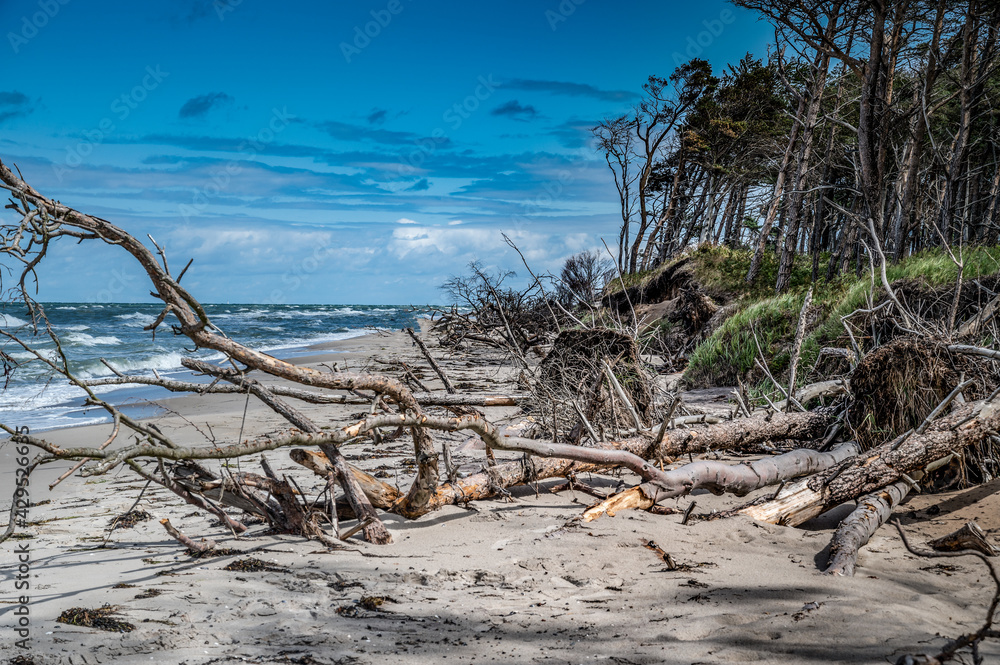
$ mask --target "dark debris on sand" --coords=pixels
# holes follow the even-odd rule
[[[154,598],[158,596],[162,595],[163,591],[159,589],[154,588],[150,588],[136,595],[134,599],[138,600]]]
[[[250,557],[238,559],[223,567],[223,570],[235,572],[263,572],[267,571],[280,572],[287,572],[284,568],[280,568],[256,558]]]
[[[132,510],[115,517],[112,521],[112,529],[121,528],[121,529],[132,528],[141,522],[150,520],[153,516],[145,511]]]
[[[203,558],[207,558],[223,556],[232,556],[244,554],[245,550],[229,548],[215,548],[203,551],[187,550],[187,554],[191,557],[196,559]]]
[[[381,612],[385,610],[381,609],[385,602],[396,603],[394,599],[388,596],[363,596],[353,604],[340,606],[335,609],[336,613],[347,618],[363,618],[373,612]]]
[[[105,631],[122,633],[135,631],[135,626],[131,623],[112,618],[111,615],[117,612],[118,608],[114,606],[106,605],[93,609],[74,607],[63,612],[55,621],[75,626],[90,627]]]

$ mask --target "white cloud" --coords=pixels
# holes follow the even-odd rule
[[[401,218],[396,221],[397,224],[412,225],[418,224],[419,223],[415,221],[407,218]]]
[[[520,259],[504,240],[500,229],[460,227],[450,225],[446,227],[414,226],[394,229],[388,247],[390,253],[400,259],[419,257],[425,258],[437,256],[448,259],[449,265],[459,265],[475,260],[481,260],[487,263],[509,263],[512,268],[520,267]],[[524,230],[506,231],[531,265],[543,271],[560,268],[563,260],[569,255],[599,245],[593,237],[584,233],[554,233],[550,234]]]

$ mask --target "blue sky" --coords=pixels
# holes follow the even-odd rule
[[[441,302],[440,284],[476,258],[489,266],[520,269],[519,257],[505,246],[501,231],[513,237],[537,271],[557,271],[566,257],[617,236],[616,194],[606,167],[590,142],[589,126],[634,104],[648,75],[668,75],[692,54],[709,59],[718,70],[749,52],[764,55],[771,28],[723,1],[610,3],[602,0],[515,0],[487,3],[416,0],[337,1],[189,0],[106,1],[102,0],[13,0],[0,4],[4,73],[0,88],[0,155],[44,193],[165,245],[174,266],[195,258],[185,282],[203,302],[406,303]],[[149,301],[147,284],[135,264],[116,248],[61,243],[42,274],[40,298],[52,301]]]

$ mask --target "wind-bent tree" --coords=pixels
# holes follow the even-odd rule
[[[650,76],[643,88],[643,99],[630,113],[602,121],[593,131],[601,151],[613,175],[620,199],[621,225],[619,236],[619,269],[632,274],[638,270],[640,250],[648,240],[647,233],[663,213],[663,200],[651,186],[655,165],[662,160],[679,123],[704,92],[717,82],[711,73],[711,67],[706,61],[695,59],[673,71],[669,78]]]
[[[822,275],[821,262],[827,257],[825,276],[833,279],[853,264],[859,271],[871,261],[897,260],[928,247],[1000,243],[1000,118],[995,110],[1000,107],[1000,3],[983,0],[731,0],[736,5],[756,12],[775,27],[775,42],[766,65],[748,57],[717,79],[706,70],[699,76],[712,84],[689,88],[698,98],[669,108],[683,111],[668,133],[635,131],[640,113],[606,121],[595,130],[619,188],[621,208],[619,263],[624,273],[645,270],[696,243],[721,242],[751,250],[747,281],[756,282],[769,251],[777,258],[776,291],[788,289],[797,259],[809,254],[814,281]],[[645,150],[647,135],[659,152],[655,156]]]

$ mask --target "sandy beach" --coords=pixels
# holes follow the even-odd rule
[[[50,493],[47,486],[66,466],[41,469],[32,478],[30,524],[3,545],[3,584],[0,596],[0,660],[26,655],[15,646],[17,551],[30,551],[30,656],[36,664],[129,663],[472,663],[874,663],[893,662],[902,653],[931,652],[949,638],[979,626],[993,588],[985,568],[973,558],[929,560],[907,554],[892,528],[882,528],[862,552],[854,579],[820,575],[832,530],[852,506],[843,506],[798,528],[760,524],[743,517],[681,524],[681,516],[629,511],[582,525],[576,518],[595,498],[576,491],[550,492],[559,480],[516,489],[510,501],[480,501],[465,508],[450,506],[414,521],[383,515],[395,542],[377,547],[355,537],[335,551],[297,537],[270,535],[260,523],[240,538],[162,488],[147,487],[136,507],[154,518],[108,532],[112,519],[132,507],[146,483],[127,472],[67,480]],[[184,444],[206,444],[206,435],[227,442],[286,428],[278,416],[251,400],[241,395],[168,399],[152,422]],[[975,519],[990,536],[1000,530],[995,482],[971,490],[913,498],[896,510],[917,545]],[[412,367],[425,367],[418,351],[401,332],[334,342],[295,363],[379,370],[372,358],[404,358]],[[484,393],[516,390],[510,371],[486,364],[488,353],[469,356],[448,352],[427,339],[452,380]],[[406,489],[410,479],[402,462],[413,455],[410,442],[404,439],[386,444],[376,458],[371,447],[344,448],[349,461]],[[72,607],[95,608],[108,604],[118,608],[114,618],[134,624],[133,632],[116,633],[58,623],[55,618]],[[193,538],[208,538],[246,553],[192,560],[157,522],[164,518]],[[294,476],[309,497],[325,485],[281,451],[265,453],[276,472]],[[108,435],[110,424],[46,432],[45,438],[57,444],[96,445]],[[303,407],[320,425],[348,422],[366,406]],[[15,469],[13,445],[0,446],[2,509],[8,510]],[[725,509],[743,500],[697,492],[697,514]],[[223,569],[245,555],[273,564],[273,570],[252,572]],[[610,489],[635,479],[627,475],[589,477],[590,485]],[[490,420],[503,422],[516,408],[486,408]],[[649,541],[671,554],[679,569],[670,571]],[[436,440],[458,448],[467,436],[434,434]],[[455,455],[463,465],[482,462],[475,450]],[[1000,645],[985,643],[986,660],[1000,657]],[[429,370],[421,379],[435,390],[441,385]]]

